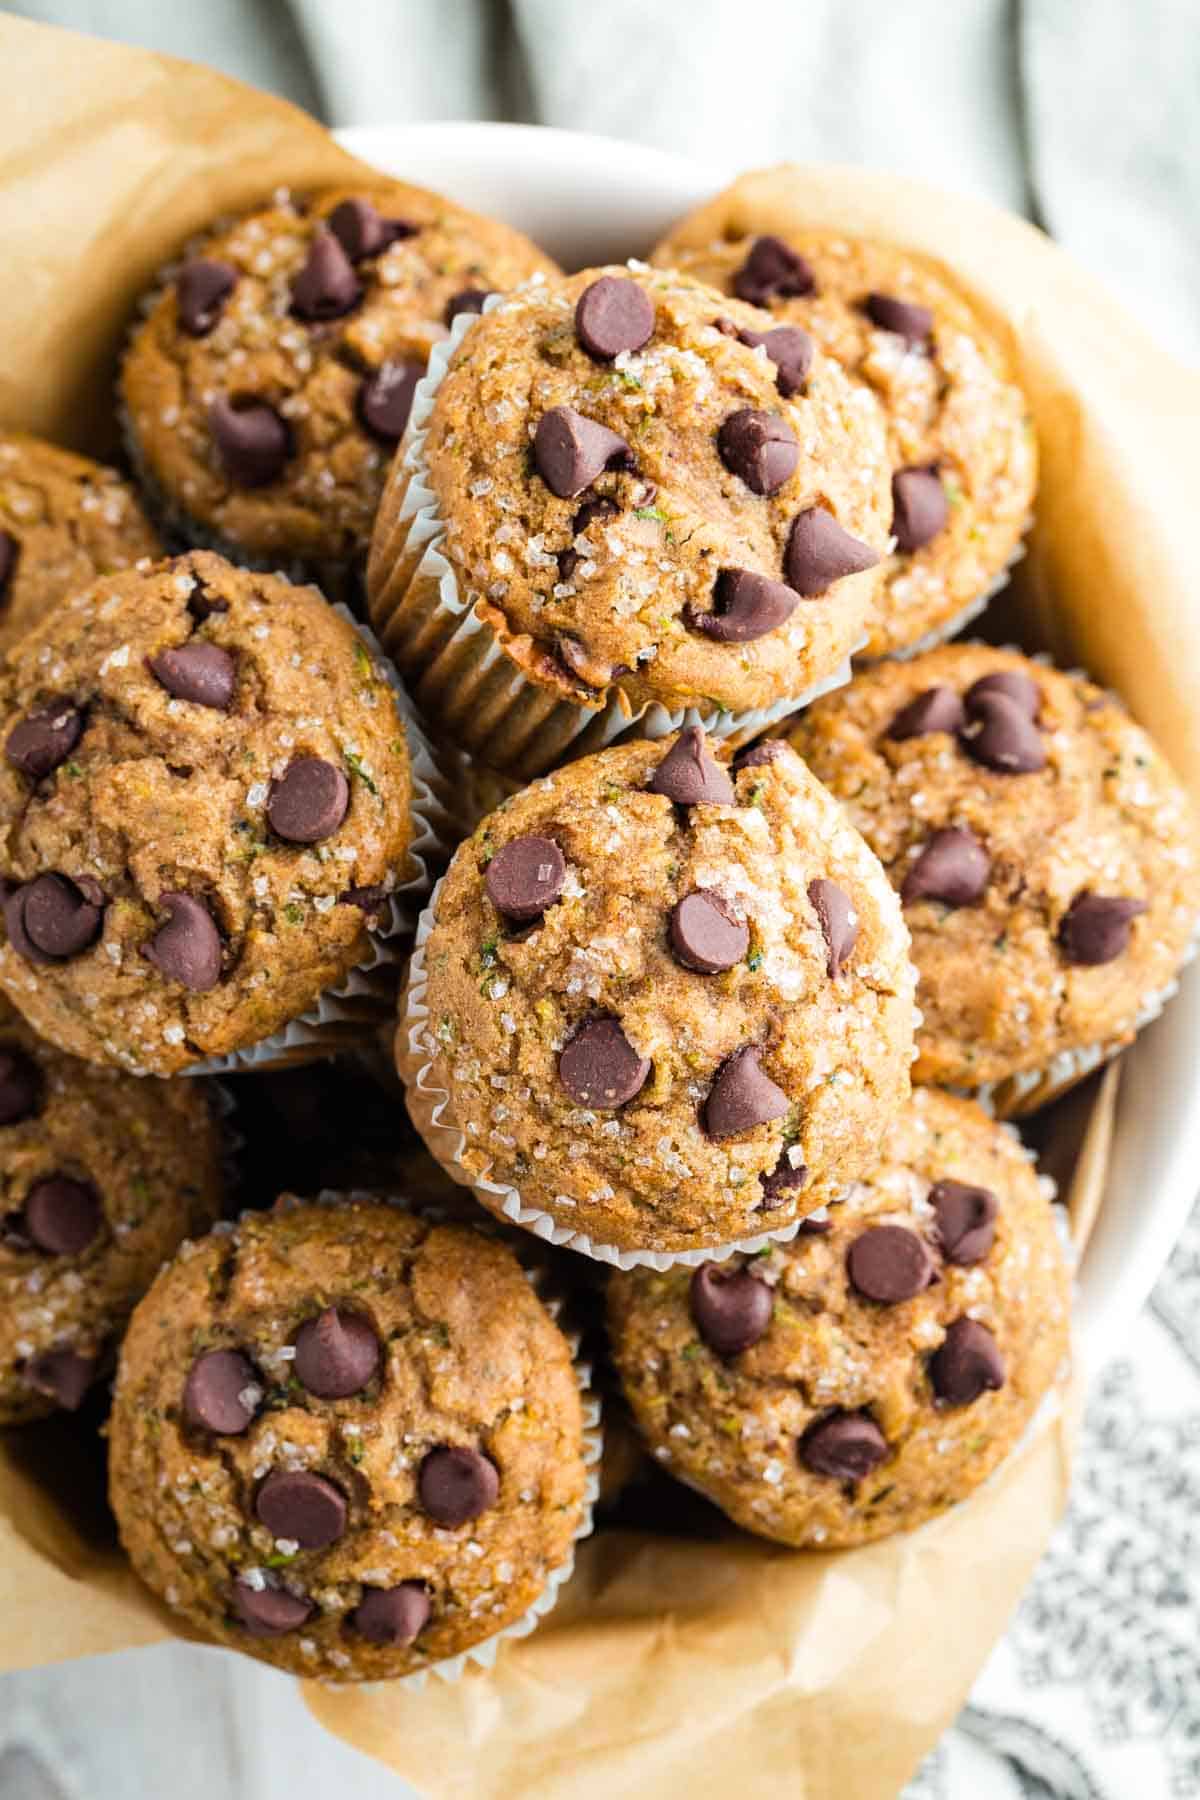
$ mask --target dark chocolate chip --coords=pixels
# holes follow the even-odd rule
[[[57,1174],[40,1179],[31,1186],[25,1197],[22,1214],[24,1234],[35,1247],[51,1255],[74,1256],[85,1250],[97,1237],[102,1227],[104,1216],[99,1196],[91,1185],[65,1175]]]
[[[797,467],[799,450],[795,435],[787,421],[774,414],[753,408],[741,408],[725,417],[717,433],[717,448],[724,466],[758,496],[770,496],[785,484]]]
[[[6,922],[12,946],[29,961],[41,963],[70,958],[88,948],[99,935],[103,920],[103,903],[94,903],[77,883],[57,872],[46,872],[13,891],[4,903]]]
[[[802,391],[813,362],[814,352],[813,342],[806,332],[797,327],[781,326],[764,332],[743,329],[737,333],[739,340],[748,347],[764,349],[768,358],[776,367],[776,386],[781,396],[789,398]]]
[[[321,1549],[338,1540],[346,1529],[348,1510],[345,1496],[331,1481],[311,1471],[277,1471],[270,1474],[259,1489],[255,1504],[256,1516],[275,1537],[293,1540],[305,1549]]]
[[[353,886],[344,891],[339,897],[339,903],[355,906],[365,913],[380,916],[386,911],[390,891],[382,884]]]
[[[475,1519],[495,1504],[499,1492],[499,1475],[494,1463],[485,1455],[471,1448],[441,1446],[428,1452],[422,1461],[418,1475],[418,1494],[424,1510],[437,1523],[445,1527],[455,1527]]]
[[[401,439],[408,424],[416,387],[426,371],[420,361],[387,361],[363,381],[359,394],[358,406],[360,419],[368,429],[385,442],[394,443]]]
[[[652,301],[637,282],[623,277],[603,276],[586,288],[577,303],[574,316],[576,334],[583,349],[595,360],[610,361],[623,352],[637,352],[648,342],[654,331],[655,311]]]
[[[795,1195],[806,1185],[809,1178],[809,1170],[802,1161],[792,1162],[790,1149],[785,1145],[773,1170],[759,1178],[763,1197],[755,1210],[765,1212],[774,1211],[785,1205],[790,1204]]]
[[[868,1299],[883,1304],[895,1304],[912,1298],[926,1289],[936,1273],[934,1260],[923,1240],[913,1232],[901,1226],[884,1224],[866,1229],[853,1240],[847,1254],[847,1269],[851,1283],[857,1292]]]
[[[1036,720],[1040,712],[1042,700],[1041,692],[1036,682],[1022,671],[1013,669],[995,671],[976,680],[967,691],[965,698],[966,710],[970,714],[979,700],[986,695],[999,693],[1011,700],[1032,720]]]
[[[5,597],[7,589],[16,569],[20,547],[18,540],[8,531],[0,529],[0,598]]]
[[[0,1128],[20,1123],[34,1115],[39,1109],[42,1092],[42,1076],[37,1064],[21,1050],[12,1047],[0,1049]]]
[[[690,1282],[690,1311],[701,1338],[718,1355],[726,1357],[738,1354],[754,1345],[766,1334],[772,1318],[774,1299],[773,1289],[746,1266],[728,1273],[717,1263],[704,1263],[696,1269]]]
[[[949,513],[949,506],[942,482],[935,469],[915,467],[896,471],[892,478],[893,517],[892,528],[897,547],[903,553],[913,553],[928,544],[945,526]]]
[[[379,1340],[372,1326],[360,1314],[330,1307],[301,1327],[295,1339],[294,1374],[309,1392],[323,1399],[342,1399],[360,1393],[373,1378],[379,1366],[381,1354]]]
[[[252,1636],[274,1637],[299,1628],[307,1621],[314,1611],[313,1603],[283,1588],[269,1585],[258,1588],[251,1587],[245,1579],[238,1579],[233,1588],[233,1608]]]
[[[198,578],[194,578],[195,584],[187,602],[188,613],[198,623],[202,623],[214,616],[229,613],[229,600],[211,593]]]
[[[806,296],[815,290],[815,276],[810,264],[776,235],[764,235],[756,238],[745,262],[733,278],[733,290],[740,299],[754,305],[765,305],[773,298]]]
[[[934,1211],[938,1241],[946,1262],[962,1266],[978,1263],[986,1258],[994,1241],[998,1204],[995,1194],[986,1188],[946,1179],[935,1183],[927,1196]]]
[[[836,980],[856,945],[859,929],[859,920],[850,897],[839,885],[826,878],[816,878],[808,884],[807,896],[817,914],[828,952],[827,975]]]
[[[293,761],[280,779],[272,783],[266,809],[268,822],[276,835],[289,842],[307,844],[323,841],[337,831],[346,816],[350,801],[349,783],[342,770],[326,760],[306,755]]]
[[[340,203],[327,218],[327,227],[352,263],[380,253],[396,241],[416,234],[418,228],[403,221],[384,218],[369,200],[361,198],[352,198]]]
[[[363,291],[352,264],[337,236],[330,230],[319,230],[313,238],[304,264],[291,283],[292,311],[301,318],[311,322],[328,321],[345,315],[359,303]]]
[[[701,974],[712,975],[732,968],[744,959],[749,945],[749,931],[747,925],[737,917],[728,901],[712,890],[697,889],[680,900],[671,911],[668,926],[669,941],[674,956],[683,966]]]
[[[1057,936],[1060,947],[1068,962],[1085,967],[1106,964],[1120,957],[1130,946],[1132,920],[1148,911],[1148,902],[1117,896],[1104,896],[1084,890],[1075,896],[1059,924]]]
[[[32,780],[41,780],[65,761],[81,737],[84,725],[83,713],[69,700],[59,699],[44,703],[16,723],[6,741],[5,754],[11,764]]]
[[[650,1073],[651,1062],[639,1055],[626,1037],[618,1019],[610,1014],[586,1021],[579,1026],[563,1048],[558,1061],[559,1080],[580,1106],[600,1110],[614,1110],[632,1099],[643,1087]]]
[[[208,424],[224,470],[233,485],[251,489],[270,484],[278,478],[292,453],[292,437],[288,424],[268,403],[248,400],[236,404],[224,395],[218,395],[209,405]]]
[[[534,462],[539,474],[554,494],[564,499],[583,493],[607,468],[632,467],[632,452],[627,442],[606,427],[565,406],[556,406],[542,415],[537,425],[533,447]]]
[[[562,895],[567,866],[560,848],[552,839],[536,834],[509,841],[495,853],[488,865],[485,877],[486,892],[493,905],[508,919],[528,921],[538,917]]]
[[[56,1403],[61,1409],[71,1412],[77,1411],[99,1374],[99,1357],[82,1354],[67,1346],[59,1346],[37,1353],[25,1367],[24,1378],[31,1387]]]
[[[263,1386],[254,1367],[245,1355],[233,1348],[202,1353],[192,1365],[184,1387],[183,1407],[186,1418],[193,1427],[219,1435],[240,1435],[254,1421],[263,1392]]]
[[[142,947],[142,954],[166,978],[197,992],[211,991],[221,979],[222,947],[220,935],[209,911],[200,901],[185,893],[166,893],[161,896],[161,903],[169,915],[168,919]]]
[[[620,509],[616,502],[606,497],[598,496],[584,502],[578,510],[572,523],[572,540],[589,530],[595,522],[619,515]],[[565,582],[570,580],[580,559],[573,543],[558,553],[559,578]]]
[[[228,262],[213,259],[193,258],[184,264],[177,277],[175,287],[179,323],[188,335],[199,338],[211,332],[222,315],[226,302],[236,286],[239,276],[238,269]]]
[[[689,606],[685,610],[685,622],[689,629],[700,632],[718,642],[737,643],[756,641],[785,623],[797,606],[797,598],[793,588],[754,571],[737,568],[720,570],[713,592],[713,611],[699,612]]]
[[[990,860],[985,849],[973,832],[966,828],[952,827],[936,831],[926,842],[906,874],[900,892],[905,905],[923,899],[933,899],[955,907],[970,904],[979,899],[986,889],[990,873]]]
[[[823,506],[813,506],[798,514],[790,531],[784,562],[786,580],[798,593],[810,598],[824,594],[834,582],[876,566],[880,560],[879,554],[868,545],[849,534]]]
[[[148,659],[149,669],[159,683],[174,697],[217,710],[229,710],[236,683],[236,661],[232,654],[214,643],[194,641],[175,648],[169,648]]]
[[[496,290],[468,287],[452,296],[446,305],[443,316],[445,325],[449,328],[458,316],[464,314],[477,315],[481,314],[485,303]]]
[[[947,685],[937,685],[922,692],[900,710],[893,719],[885,735],[892,740],[904,740],[939,732],[952,734],[957,733],[965,722],[964,706],[956,692]]]
[[[736,797],[728,771],[715,761],[708,752],[703,730],[691,725],[683,731],[656,769],[648,785],[650,791],[664,796],[676,804],[687,806],[699,804],[733,805]]]
[[[975,1402],[984,1391],[1003,1388],[1005,1377],[1004,1361],[995,1337],[982,1323],[967,1317],[961,1317],[949,1325],[942,1344],[929,1361],[930,1380],[938,1401],[945,1406],[964,1406]]]
[[[429,1619],[432,1605],[424,1585],[417,1581],[408,1581],[391,1588],[365,1587],[359,1605],[349,1614],[349,1625],[360,1635],[372,1643],[398,1648],[406,1647],[414,1642]]]
[[[1045,767],[1047,759],[1044,741],[1036,725],[1026,711],[1015,701],[1002,692],[992,691],[975,697],[968,705],[969,722],[961,730],[961,743],[973,760],[996,772],[1007,774],[1025,774],[1039,771]]]
[[[745,769],[770,765],[793,754],[788,744],[782,738],[767,738],[736,754],[732,765],[735,773]]]
[[[879,292],[868,293],[863,309],[879,328],[901,335],[913,346],[926,345],[931,337],[934,321],[932,311],[925,306]]]
[[[704,1105],[703,1121],[706,1134],[714,1140],[721,1140],[741,1134],[785,1115],[789,1105],[787,1095],[765,1074],[760,1065],[761,1050],[750,1044],[732,1053],[719,1067]]]
[[[824,1417],[808,1428],[799,1441],[797,1448],[800,1461],[811,1472],[842,1481],[857,1482],[866,1478],[889,1454],[886,1438],[869,1414],[861,1411],[838,1411]]]

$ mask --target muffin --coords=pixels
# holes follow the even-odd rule
[[[96,583],[27,634],[0,669],[0,792],[5,890],[0,985],[41,1035],[74,1055],[162,1076],[246,1051],[288,1026],[286,1050],[319,1001],[317,1049],[364,1028],[389,1002],[388,970],[356,976],[344,1004],[320,998],[390,953],[372,934],[394,929],[393,891],[420,878],[428,831],[415,814],[412,757],[392,689],[361,638],[314,590],[232,566],[203,551]]]
[[[1027,401],[1016,379],[1008,329],[983,311],[946,268],[896,245],[825,231],[787,230],[785,236],[755,230],[754,208],[730,196],[722,196],[674,228],[652,253],[655,263],[675,268],[772,312],[777,327],[802,331],[817,351],[835,360],[877,396],[887,421],[894,541],[866,648],[868,657],[914,653],[959,630],[1004,580],[1029,521],[1037,475],[1036,447]]]
[[[900,892],[912,937],[922,1014],[914,1079],[982,1091],[1003,1114],[1030,1110],[1131,1040],[1141,1021],[1157,1011],[1192,943],[1200,913],[1200,835],[1190,799],[1156,748],[1111,693],[1010,650],[965,644],[943,647],[905,664],[879,665],[793,723],[788,739],[846,808]]]
[[[781,742],[727,768],[696,727],[664,743],[633,742],[584,759],[525,789],[488,818],[460,848],[419,929],[396,1048],[412,1118],[434,1155],[492,1211],[601,1260],[669,1261],[781,1232],[840,1197],[875,1157],[884,1129],[908,1093],[913,1023],[913,978],[899,906],[876,862],[836,805]]]
[[[0,428],[0,650],[41,620],[61,601],[104,576],[162,554],[158,538],[141,510],[133,490],[115,471],[30,436]]]
[[[138,1307],[122,1350],[111,1429],[111,1498],[124,1544],[140,1577],[204,1636],[297,1673],[343,1680],[372,1680],[418,1673],[532,1624],[570,1568],[575,1540],[589,1529],[592,1485],[586,1465],[600,1450],[588,1430],[569,1343],[507,1249],[476,1231],[427,1223],[395,1207],[357,1200],[330,1207],[285,1204],[182,1251]]]
[[[80,1405],[92,1384],[108,1370],[127,1318],[163,1263],[187,1236],[208,1230],[221,1206],[221,1132],[204,1083],[169,1084],[91,1067],[56,1051],[38,1039],[5,1000],[0,1002],[0,1426],[15,1425]]]
[[[631,264],[530,287],[490,307],[457,344],[435,358],[414,410],[411,438],[396,460],[375,529],[368,575],[370,616],[434,728],[491,766],[525,778],[624,733],[659,736],[674,723],[700,723],[725,735],[774,715],[841,677],[847,655],[865,641],[891,518],[882,414],[874,398],[827,357],[813,356],[801,388],[787,379],[791,365],[744,341],[770,331],[771,317],[694,281]]]
[[[132,336],[120,381],[132,452],[158,505],[191,541],[225,548],[235,560],[272,568],[297,562],[330,581],[363,558],[392,449],[403,432],[414,388],[430,353],[460,311],[477,311],[488,293],[556,270],[535,246],[508,226],[479,217],[430,192],[381,178],[366,188],[332,191],[306,199],[280,192],[258,212],[214,227],[154,294]]]
[[[733,1266],[613,1273],[608,1292],[613,1354],[639,1427],[659,1461],[749,1531],[798,1548],[844,1548],[912,1528],[966,1497],[990,1474],[1020,1437],[1069,1354],[1069,1276],[1051,1206],[1021,1144],[973,1103],[920,1088],[886,1135],[878,1163],[822,1228]]]

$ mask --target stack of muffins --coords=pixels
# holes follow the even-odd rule
[[[1033,509],[1037,453],[1005,339],[947,273],[884,243],[742,232],[705,244],[686,220],[643,262],[564,275],[526,239],[423,191],[381,179],[224,221],[166,272],[130,332],[118,405],[135,482],[12,432],[0,435],[0,804],[5,828],[0,966],[0,1424],[17,1426],[62,1409],[93,1430],[112,1371],[111,1496],[124,1545],[144,1582],[195,1630],[289,1670],[338,1680],[456,1674],[551,1607],[593,1514],[633,1518],[644,1487],[678,1520],[681,1481],[738,1527],[792,1547],[845,1547],[922,1524],[986,1480],[1054,1390],[1069,1356],[1070,1268],[1051,1190],[1013,1126],[1129,1042],[1169,994],[1200,919],[1200,827],[1178,780],[1113,695],[1016,650],[949,640],[1004,581]],[[603,1473],[584,1329],[611,1435]]]

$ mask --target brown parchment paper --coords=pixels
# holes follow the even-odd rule
[[[956,1710],[1020,1593],[1066,1500],[1075,1395],[1068,1389],[1059,1410],[967,1505],[911,1536],[831,1557],[789,1553],[732,1533],[715,1541],[609,1528],[585,1545],[564,1602],[531,1640],[505,1646],[495,1671],[410,1691],[307,1689],[318,1718],[434,1796],[726,1795],[751,1777],[756,1792],[813,1800],[873,1800],[894,1794]],[[1111,680],[1156,729],[1184,773],[1200,786],[1200,725],[1190,702],[1200,624],[1188,605],[1191,527],[1188,456],[1200,385],[1152,347],[1128,318],[1033,230],[988,207],[858,171],[808,170],[749,176],[695,223],[701,240],[726,228],[783,229],[791,220],[874,233],[946,258],[1011,327],[1033,400],[1045,463],[1024,634]],[[7,278],[0,286],[0,419],[93,451],[112,446],[110,378],[132,307],[156,268],[215,213],[247,205],[279,183],[318,185],[359,166],[297,110],[204,69],[0,17],[0,234]],[[0,1669],[153,1643],[175,1626],[125,1569],[103,1507],[103,1465],[80,1422],[57,1421],[0,1437]],[[1101,1080],[1055,1145],[1077,1173],[1069,1198],[1080,1237],[1100,1205],[1116,1075]]]

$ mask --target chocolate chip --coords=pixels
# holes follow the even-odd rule
[[[703,731],[698,726],[686,727],[657,768],[648,785],[650,791],[664,796],[676,804],[687,806],[699,804],[733,805],[736,797],[728,772],[709,755]]]
[[[565,406],[557,406],[542,415],[536,429],[533,448],[534,462],[538,472],[555,495],[566,499],[580,494],[608,468],[633,466],[632,450],[625,440],[604,426]]]
[[[765,305],[773,298],[806,296],[815,290],[815,276],[810,264],[776,235],[764,235],[755,239],[745,262],[733,278],[733,290],[740,299],[754,305]]]
[[[597,1110],[612,1110],[626,1103],[640,1091],[649,1076],[652,1063],[639,1055],[626,1037],[618,1019],[610,1014],[586,1021],[579,1026],[563,1048],[558,1061],[558,1078],[578,1105]]]
[[[346,816],[350,800],[349,783],[343,771],[334,764],[312,755],[294,759],[281,778],[272,784],[266,807],[267,819],[274,833],[288,842],[310,844],[323,841],[337,831]]]
[[[408,1581],[391,1588],[365,1587],[358,1606],[349,1615],[349,1625],[360,1635],[373,1643],[397,1648],[406,1647],[414,1642],[429,1619],[432,1605],[424,1585],[417,1581]]]
[[[220,935],[210,913],[200,901],[185,893],[164,893],[160,902],[169,914],[167,922],[142,946],[142,954],[166,978],[196,992],[210,991],[221,980],[222,948]]]
[[[99,1196],[91,1185],[65,1175],[55,1174],[38,1180],[27,1190],[22,1211],[23,1232],[35,1247],[51,1255],[74,1256],[87,1249],[101,1231],[104,1215]]]
[[[843,529],[824,507],[813,506],[798,514],[792,525],[785,554],[785,576],[790,586],[806,597],[820,596],[836,581],[876,566],[880,559],[878,552]]]
[[[529,835],[511,841],[500,848],[489,862],[485,877],[486,892],[493,905],[507,918],[523,922],[537,918],[562,895],[566,874],[566,863],[560,848],[552,839],[537,835]]]
[[[924,691],[907,704],[895,715],[885,734],[890,739],[899,741],[939,732],[956,734],[965,722],[965,714],[963,704],[956,692],[947,685],[937,685]]]
[[[795,470],[800,455],[795,435],[787,421],[773,414],[754,408],[741,408],[725,417],[717,433],[717,448],[724,466],[757,495],[769,496],[783,486]]]
[[[895,1304],[912,1298],[928,1287],[935,1274],[934,1260],[922,1239],[913,1232],[901,1226],[886,1224],[865,1229],[852,1241],[847,1254],[847,1268],[851,1285],[865,1298],[883,1304]]]
[[[446,305],[443,316],[445,325],[450,328],[457,317],[462,314],[481,315],[485,303],[496,290],[467,287],[452,296]]]
[[[800,1461],[811,1472],[842,1481],[857,1482],[866,1478],[889,1454],[887,1442],[881,1430],[869,1414],[861,1411],[837,1411],[824,1417],[808,1428],[799,1441],[797,1448]]]
[[[24,1368],[24,1378],[31,1387],[56,1403],[62,1410],[76,1412],[97,1378],[100,1366],[98,1357],[84,1355],[67,1346],[59,1346],[37,1353]]]
[[[251,1587],[243,1577],[233,1584],[233,1609],[252,1636],[274,1637],[296,1629],[307,1621],[314,1611],[313,1603],[283,1588],[267,1585],[260,1588]]]
[[[945,526],[949,513],[949,506],[944,488],[936,469],[915,467],[896,471],[892,478],[893,517],[892,528],[897,547],[903,553],[913,553],[928,544]]]
[[[228,613],[230,604],[227,599],[211,593],[198,578],[193,577],[195,584],[187,602],[187,612],[198,623],[203,623],[211,617]]]
[[[294,1374],[309,1392],[323,1399],[342,1399],[360,1393],[373,1378],[380,1364],[380,1344],[374,1329],[361,1315],[338,1308],[329,1307],[300,1327],[295,1342]]]
[[[737,643],[756,641],[785,623],[797,606],[796,594],[791,587],[750,570],[729,567],[720,571],[713,592],[714,608],[709,612],[699,612],[689,606],[685,610],[685,622],[689,629],[700,632],[718,642]]]
[[[704,1105],[703,1120],[705,1132],[711,1139],[720,1140],[739,1135],[787,1114],[789,1104],[787,1096],[761,1069],[759,1048],[749,1044],[732,1053],[719,1067]]]
[[[370,201],[355,197],[342,202],[329,214],[326,224],[352,263],[380,253],[396,241],[416,234],[418,228],[403,221],[384,218]]]
[[[321,1549],[338,1540],[346,1529],[348,1510],[344,1495],[330,1480],[310,1471],[276,1472],[269,1474],[258,1492],[255,1507],[257,1517],[275,1537],[293,1540],[305,1549]]]
[[[20,1123],[34,1115],[39,1109],[42,1092],[42,1079],[40,1070],[35,1062],[21,1050],[13,1047],[0,1050],[0,1128]]]
[[[476,1518],[495,1504],[499,1491],[499,1475],[494,1463],[485,1455],[471,1448],[441,1446],[428,1452],[422,1461],[418,1475],[418,1492],[423,1509],[437,1523],[446,1527],[456,1527]]]
[[[728,901],[711,890],[697,889],[680,900],[670,914],[668,926],[669,943],[676,960],[685,967],[701,974],[712,975],[732,968],[744,959],[749,945],[749,930],[745,923],[737,917]]]
[[[733,1356],[751,1347],[765,1335],[771,1322],[774,1302],[773,1289],[746,1267],[727,1273],[716,1263],[704,1263],[696,1269],[690,1282],[690,1310],[701,1339],[720,1356]]]
[[[581,346],[595,360],[610,361],[623,352],[635,352],[643,348],[653,334],[655,323],[655,310],[652,300],[635,281],[623,277],[603,276],[585,289],[575,308],[575,331]]]
[[[4,597],[17,565],[20,547],[18,540],[8,531],[0,529],[0,598]]]
[[[941,901],[954,907],[970,904],[980,898],[986,889],[990,873],[990,860],[983,846],[973,832],[966,828],[951,827],[936,831],[926,842],[909,869],[901,888],[902,901],[906,904],[925,898]]]
[[[572,523],[572,540],[589,530],[595,522],[619,515],[620,507],[612,500],[601,495],[584,502],[578,510]],[[558,560],[560,579],[565,582],[570,580],[579,561],[579,555],[573,543],[558,553]]]
[[[817,914],[828,952],[827,975],[835,980],[839,975],[858,941],[859,921],[850,896],[837,884],[827,878],[816,878],[808,884],[807,896]]]
[[[789,398],[802,391],[813,362],[814,346],[808,334],[797,327],[781,326],[764,332],[741,330],[736,333],[740,342],[751,348],[762,347],[776,368],[776,386],[781,396]]]
[[[968,705],[969,722],[962,728],[961,739],[964,748],[974,761],[996,772],[1007,774],[1035,773],[1045,767],[1047,759],[1044,741],[1035,723],[1019,704],[1002,692],[992,691],[976,696]]]
[[[788,744],[782,738],[767,738],[738,753],[733,760],[733,768],[735,773],[745,769],[770,765],[793,754]]]
[[[226,301],[232,293],[239,278],[239,271],[230,263],[216,259],[193,258],[184,264],[175,281],[178,321],[188,335],[199,338],[211,332],[222,315]]]
[[[352,886],[339,895],[339,903],[353,905],[368,914],[380,916],[386,911],[389,898],[389,890],[381,884]]]
[[[879,328],[898,334],[915,346],[927,344],[931,336],[934,322],[932,311],[925,306],[879,292],[868,293],[864,303],[864,311]]]
[[[969,1317],[961,1317],[950,1324],[942,1344],[929,1361],[930,1380],[938,1401],[945,1406],[963,1406],[973,1403],[986,1390],[1001,1389],[1005,1379],[1005,1364],[995,1337],[984,1325]]]
[[[72,957],[89,947],[99,935],[103,919],[103,906],[92,901],[73,880],[55,872],[46,872],[14,890],[4,902],[6,925],[13,948],[31,962],[44,963]]]
[[[9,734],[4,753],[11,764],[32,780],[40,780],[57,768],[69,755],[81,737],[84,725],[83,714],[70,700],[60,699],[46,702],[18,721]]]
[[[1106,964],[1120,957],[1129,948],[1132,920],[1148,911],[1148,903],[1137,899],[1114,896],[1103,896],[1084,890],[1075,896],[1059,924],[1057,938],[1066,960],[1076,965],[1093,966]]]
[[[759,1211],[770,1212],[790,1203],[796,1194],[803,1189],[809,1178],[809,1170],[802,1161],[791,1162],[791,1149],[785,1145],[773,1170],[759,1177],[763,1197],[755,1209]]]
[[[1035,681],[1021,670],[1008,669],[995,671],[976,680],[967,691],[965,699],[968,714],[985,695],[1002,694],[1015,703],[1032,721],[1040,714],[1042,698],[1041,692]]]
[[[330,230],[319,230],[313,238],[304,265],[291,282],[292,311],[301,318],[312,323],[328,321],[345,315],[359,303],[363,291],[352,264],[336,235]]]
[[[234,656],[216,644],[196,641],[162,651],[148,659],[148,667],[156,679],[173,697],[217,710],[229,710],[236,684],[236,662]]]
[[[935,1183],[929,1191],[928,1199],[934,1211],[938,1241],[945,1261],[962,1266],[978,1263],[986,1258],[994,1241],[998,1204],[995,1194],[986,1188],[946,1179]]]
[[[396,360],[384,363],[361,384],[358,402],[359,416],[366,427],[383,441],[394,443],[401,439],[407,426],[417,385],[426,371],[421,362]]]
[[[233,1348],[202,1353],[193,1363],[185,1384],[183,1399],[184,1414],[192,1427],[219,1435],[240,1435],[253,1422],[263,1393],[262,1384],[254,1367],[245,1355]]]
[[[219,394],[208,407],[208,425],[225,472],[234,485],[251,489],[270,484],[278,478],[292,453],[292,439],[289,425],[268,403],[246,400],[236,403]]]

